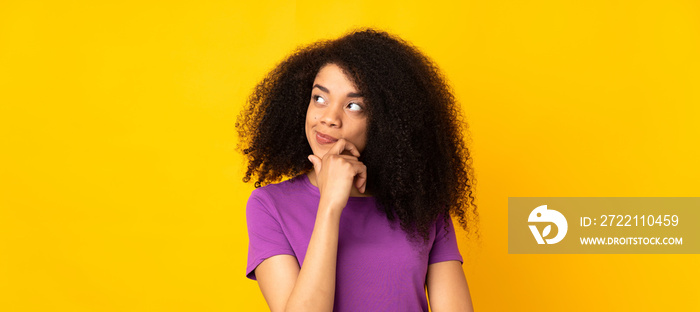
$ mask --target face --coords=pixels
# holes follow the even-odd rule
[[[355,145],[360,153],[365,149],[367,132],[367,117],[366,106],[360,93],[340,67],[334,64],[328,64],[321,68],[315,78],[306,117],[305,130],[308,142],[316,156],[323,157],[333,144],[339,139],[343,139]]]

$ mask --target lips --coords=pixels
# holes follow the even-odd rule
[[[339,140],[331,136],[318,132],[316,132],[316,139],[318,143],[322,145],[335,143],[335,142]]]

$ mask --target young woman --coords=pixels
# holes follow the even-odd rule
[[[451,216],[457,217],[464,228],[474,232],[477,217],[471,159],[462,134],[465,129],[454,97],[435,65],[409,43],[384,32],[368,29],[353,32],[335,40],[318,42],[297,50],[278,65],[257,85],[237,123],[242,149],[249,161],[244,181],[257,177],[256,187],[247,203],[249,242],[247,277],[256,280],[271,311],[428,311],[426,287],[432,311],[472,311],[472,303],[463,270]]]

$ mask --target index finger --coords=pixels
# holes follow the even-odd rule
[[[360,157],[360,154],[356,146],[350,142],[344,139],[340,139],[329,149],[328,153],[337,155],[341,155],[344,151],[349,151],[352,155],[356,157]]]

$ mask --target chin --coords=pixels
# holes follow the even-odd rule
[[[328,150],[320,147],[316,147],[318,148],[312,148],[313,154],[319,157],[319,158],[323,158],[323,155],[324,157]]]

